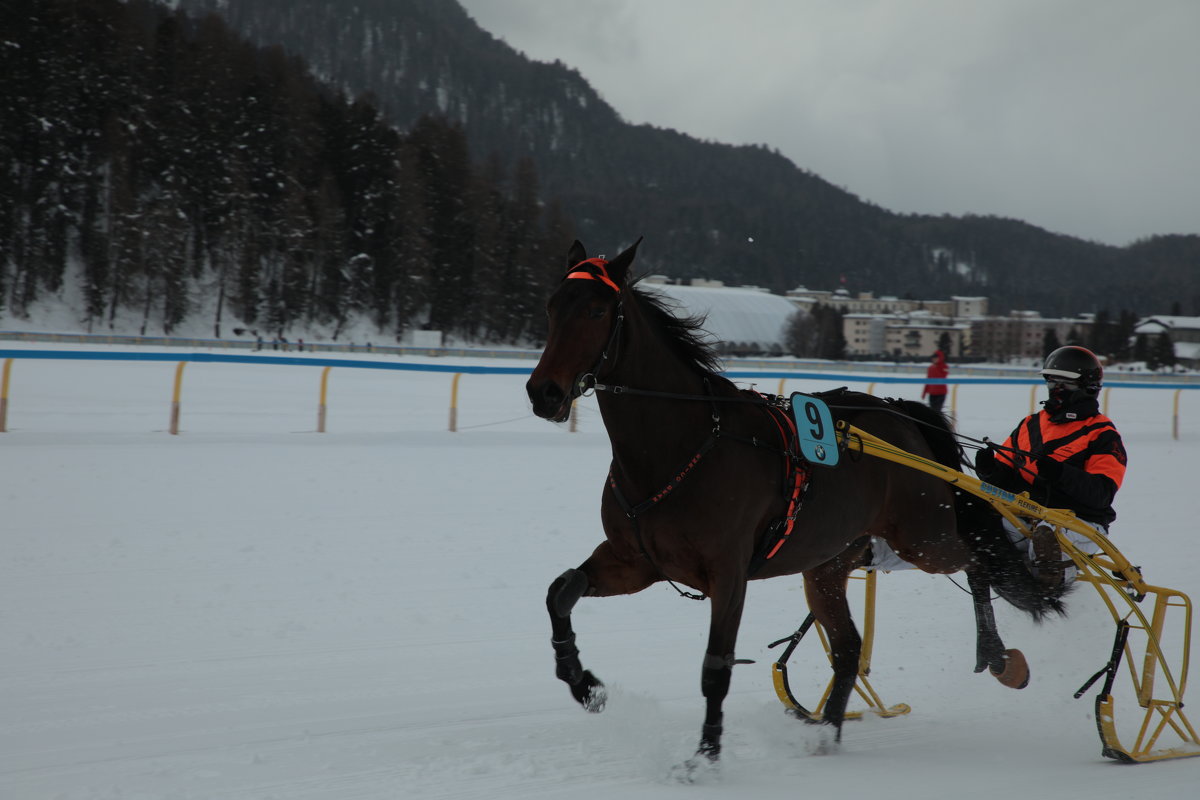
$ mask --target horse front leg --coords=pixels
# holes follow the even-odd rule
[[[641,564],[622,561],[615,557],[606,541],[578,569],[569,569],[552,582],[548,590],[546,603],[551,622],[552,634],[551,642],[556,659],[556,677],[568,684],[572,697],[588,711],[597,713],[603,710],[607,697],[603,683],[582,665],[571,620],[571,613],[576,603],[584,596],[610,596],[618,594],[633,594],[658,580],[650,567]]]
[[[547,605],[551,620],[553,648],[556,662],[556,677],[568,684],[572,697],[588,711],[597,712],[602,710],[606,701],[606,695],[603,684],[589,671],[583,669],[576,643],[576,637],[571,624],[570,613],[576,603],[589,589],[587,575],[579,569],[568,569],[550,585],[547,597]]]
[[[718,761],[723,730],[723,702],[730,688],[733,666],[737,663],[734,652],[746,595],[746,580],[744,576],[729,577],[726,586],[719,586],[712,591],[710,629],[708,643],[701,671],[701,690],[706,702],[706,708],[700,743],[696,755],[712,762]]]
[[[991,585],[978,569],[967,569],[967,576],[972,596],[977,632],[977,661],[974,671],[979,674],[986,668],[1000,683],[1011,688],[1021,689],[1028,685],[1030,672],[1027,661],[1021,651],[1016,649],[1006,649],[998,632],[991,602]]]

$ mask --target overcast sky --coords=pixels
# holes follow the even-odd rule
[[[766,144],[802,167],[886,209],[902,212],[996,215],[1017,218],[1056,232],[1119,245],[1158,233],[1200,233],[1200,0],[646,0],[459,0],[482,27],[536,61],[560,60],[578,71],[629,122],[669,127],[702,139],[734,144]]]

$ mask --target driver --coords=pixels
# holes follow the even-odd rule
[[[1065,346],[1050,353],[1041,371],[1050,392],[1042,410],[1023,419],[1000,448],[988,447],[976,452],[975,466],[979,479],[1014,493],[1028,492],[1031,499],[1049,508],[1067,509],[1105,536],[1116,515],[1111,503],[1124,478],[1127,456],[1119,433],[1111,420],[1099,412],[1098,398],[1104,371],[1094,352],[1079,346]],[[1075,575],[1073,563],[1063,555],[1052,526],[1040,524],[1027,537],[1004,520],[1010,538],[1027,559],[1036,575],[1048,589],[1057,586]],[[868,568],[886,571],[915,567],[895,554],[883,540],[873,537]],[[1093,553],[1098,549],[1092,540],[1069,529],[1062,532],[1081,552]]]
[[[1100,413],[1097,398],[1102,385],[1103,369],[1094,353],[1080,346],[1066,346],[1054,351],[1047,357],[1041,372],[1050,392],[1042,410],[1023,419],[999,449],[989,447],[978,451],[974,465],[980,479],[1013,493],[1028,492],[1031,499],[1047,507],[1068,509],[1105,536],[1116,515],[1111,504],[1125,474],[1127,457],[1121,437],[1111,419]],[[1038,525],[1029,538],[1012,529],[1009,535],[1026,553],[1040,579],[1048,586],[1057,585],[1076,571],[1069,560],[1064,560],[1052,526]],[[1090,539],[1069,529],[1062,532],[1081,551],[1092,554],[1098,548]]]

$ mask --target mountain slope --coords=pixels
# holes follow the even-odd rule
[[[405,129],[422,113],[439,112],[463,123],[476,159],[497,153],[508,161],[528,154],[536,163],[545,197],[558,197],[593,249],[614,250],[644,233],[643,261],[652,270],[679,277],[702,275],[783,290],[799,285],[833,288],[845,276],[847,288],[919,296],[987,292],[995,310],[1033,307],[1050,314],[1092,310],[1136,299],[1144,313],[1180,298],[1200,309],[1200,265],[1195,256],[1197,237],[1170,237],[1156,245],[1156,262],[1170,277],[1169,285],[1143,286],[1130,295],[1128,276],[1139,260],[1130,248],[1117,248],[1054,234],[1016,220],[897,215],[862,200],[764,148],[703,142],[676,131],[626,124],[578,72],[562,64],[533,62],[478,27],[454,0],[185,0],[185,9],[219,11],[237,29],[260,43],[278,43],[309,61],[315,72],[350,92],[371,92],[391,122]],[[971,263],[971,271],[946,267],[957,263]]]

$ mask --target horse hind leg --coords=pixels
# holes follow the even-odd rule
[[[834,677],[822,712],[822,723],[833,727],[835,743],[840,741],[846,709],[858,677],[862,645],[862,639],[853,621],[846,593],[848,576],[861,553],[855,550],[856,558],[840,557],[804,574],[805,593],[809,607],[828,635]]]
[[[986,669],[1002,684],[1010,688],[1021,689],[1029,684],[1030,671],[1026,658],[1019,649],[1006,649],[999,635],[990,598],[991,586],[977,569],[968,569],[967,574],[975,613],[977,633],[977,660],[974,672],[979,673]]]

